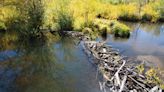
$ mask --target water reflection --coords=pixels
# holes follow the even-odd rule
[[[59,69],[59,68],[56,64],[56,59],[53,53],[53,47],[49,47],[45,44],[46,45],[38,44],[33,44],[38,42],[31,43],[23,42],[17,42],[15,46],[20,46],[15,49],[11,50],[18,54],[18,55],[19,56],[10,58],[0,63],[1,70],[0,71],[2,72],[1,75],[0,82],[2,82],[1,85],[1,92],[13,92],[13,90],[17,92],[26,92],[26,88],[27,88],[29,84],[32,88],[35,84],[36,86],[38,81],[44,80],[46,84],[47,83],[53,83],[48,79],[55,77],[55,70]],[[44,88],[44,86],[43,85],[39,85],[43,87],[40,88]],[[34,89],[33,92],[36,92]],[[45,77],[47,79],[44,79]],[[32,92],[32,90],[30,91]]]
[[[98,82],[95,78],[95,68],[91,67],[93,66],[87,62],[87,58],[81,49],[81,46],[78,46],[74,44],[77,40],[76,39],[68,38],[58,38],[58,40],[52,41],[52,39],[44,42],[45,41],[31,41],[15,40],[14,39],[12,43],[6,41],[8,41],[9,40],[5,40],[6,43],[2,42],[0,52],[0,92],[99,92]],[[10,39],[8,38],[12,35],[8,35],[8,37],[4,36],[0,36],[4,39]]]
[[[131,35],[129,39],[121,40],[123,39],[116,39],[110,35],[108,37],[108,44],[111,44],[116,48],[120,49],[121,52],[125,52],[123,54],[127,56],[134,57],[141,56],[150,57],[148,56],[155,57],[152,61],[151,59],[148,60],[154,63],[158,63],[158,67],[159,67],[163,68],[164,62],[163,63],[164,59],[163,57],[164,55],[164,24],[157,24],[139,23],[125,23],[130,26],[132,30]]]

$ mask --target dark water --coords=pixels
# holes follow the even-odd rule
[[[151,62],[153,66],[159,67],[164,70],[164,36],[164,24],[155,24],[137,23],[125,23],[130,27],[132,31],[131,30],[131,35],[129,39],[124,39],[116,38],[112,37],[114,36],[108,35],[107,42],[108,40],[108,44],[112,45],[113,47],[119,49],[122,54],[131,57],[137,57],[137,58],[145,60]]]
[[[17,42],[11,41],[15,39],[15,38],[11,39],[9,35],[2,35],[0,47],[0,92],[99,92],[99,86],[95,76],[96,74],[96,69],[92,64],[88,62],[88,59],[84,53],[83,54],[82,48],[80,45],[76,45],[77,41],[77,40],[69,38],[58,38],[58,40],[53,41],[44,43],[40,42],[31,42],[21,41]]]

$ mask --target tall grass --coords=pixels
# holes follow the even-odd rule
[[[96,18],[96,16],[100,10],[100,6],[101,6],[99,2],[97,1],[99,0],[72,0],[69,5],[70,8],[69,8],[73,15],[74,21],[74,30],[79,30],[85,28],[83,27],[88,27],[92,25],[92,21]]]
[[[163,10],[164,1],[162,0],[30,0],[26,1],[18,0],[10,0],[10,4],[8,0],[4,0],[3,5],[0,9],[0,29],[4,29],[11,30],[15,29],[20,32],[24,34],[35,34],[39,32],[41,27],[42,28],[46,29],[50,28],[57,31],[60,30],[82,30],[83,28],[92,26],[93,20],[98,17],[98,18],[102,18],[112,20],[119,20],[117,19],[128,21],[140,21],[144,20],[154,22],[164,19],[164,8]]]
[[[73,30],[73,24],[74,20],[69,8],[68,5],[71,0],[51,0],[51,3],[47,2],[46,1],[46,0],[45,1],[45,7],[44,22],[44,26],[45,28],[49,27],[53,30],[57,31],[68,30]]]

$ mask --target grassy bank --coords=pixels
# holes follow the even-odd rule
[[[95,19],[92,24],[92,26],[84,28],[82,31],[83,32],[87,34],[90,34],[92,37],[92,34],[99,33],[103,35],[106,35],[108,33],[112,34],[116,37],[127,38],[130,36],[130,28],[124,24],[119,22],[115,20],[98,19]]]
[[[41,30],[39,29],[47,29],[55,31],[70,30],[82,31],[84,28],[93,26],[94,20],[98,18],[101,19],[114,20],[135,21],[145,21],[154,22],[163,21],[164,19],[164,8],[163,10],[164,1],[162,0],[59,0],[50,0],[52,1],[43,0],[37,1],[39,0],[20,1],[22,0],[3,0],[2,2],[1,0],[0,15],[0,30],[14,30],[19,32],[24,35],[29,36],[33,35],[34,36],[40,35]],[[123,29],[126,27],[124,25],[120,24],[117,22],[119,25],[114,29],[118,30]],[[115,34],[124,34],[124,31],[119,32],[115,31]],[[112,28],[108,28],[106,29],[110,29]]]

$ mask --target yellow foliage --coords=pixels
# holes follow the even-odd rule
[[[16,12],[16,7],[12,6],[9,6],[5,7],[0,7],[0,22],[4,22],[4,23],[13,18],[17,17],[19,14],[17,10]]]
[[[142,1],[142,6],[140,7],[139,2],[134,0],[128,3],[121,3],[115,4],[107,2],[108,0],[104,3],[105,0],[42,0],[44,5],[44,17],[43,21],[44,21],[43,27],[45,28],[49,28],[50,27],[57,30],[59,27],[58,19],[60,15],[59,12],[59,11],[64,13],[62,14],[67,14],[68,16],[72,16],[73,18],[73,24],[74,30],[80,30],[86,26],[90,26],[95,18],[99,15],[101,15],[102,18],[113,20],[121,19],[126,20],[141,20],[141,18],[147,20],[154,22],[158,21],[158,19],[164,15],[163,11],[162,9],[158,10],[159,8],[163,6],[162,0],[156,0],[155,2],[151,1],[149,2],[151,3],[144,4]],[[20,0],[4,0],[4,3],[6,3],[9,5],[0,7],[0,25],[2,25],[2,26],[14,17],[18,17],[20,13],[19,13],[21,9],[16,9],[15,5],[12,4],[14,3],[18,5],[16,6],[24,6],[25,2]],[[140,12],[140,8],[141,10],[141,15]],[[113,2],[112,0],[110,1]]]
[[[55,23],[54,22],[56,18],[57,20],[57,11],[56,13],[57,9],[57,5],[58,6],[56,1],[58,0],[49,0],[47,1],[45,0],[44,7],[45,7],[45,11],[44,16],[45,14],[44,19],[44,25],[45,29],[47,27],[54,27]],[[57,24],[56,23],[56,25],[57,25]]]
[[[143,73],[145,69],[144,70],[144,65],[142,64],[140,65],[139,65],[136,67],[138,72],[140,73],[138,74],[142,74]]]
[[[119,15],[119,8],[117,6],[110,4],[102,4],[101,10],[100,14],[103,15],[101,16],[107,19],[117,19]]]
[[[142,14],[143,18],[147,18],[149,20],[153,22],[155,22],[159,19],[160,15],[158,11],[153,8],[153,5],[155,4],[148,4],[144,6],[142,12]]]
[[[146,72],[146,76],[149,84],[150,83],[161,84],[161,81],[159,77],[158,76],[157,71],[153,68],[152,68]]]
[[[120,5],[119,9],[120,7],[119,15],[120,13],[120,16],[124,17],[131,18],[139,16],[139,10],[136,3],[131,3],[127,5],[124,5],[126,4]]]
[[[97,14],[99,13],[97,12],[101,9],[99,7],[101,6],[99,2],[97,1],[99,0],[72,0],[69,5],[69,8],[73,15],[74,20],[75,20],[74,24],[74,28],[77,29],[82,29],[80,28],[84,26],[83,25],[89,26],[91,22],[95,19]]]

